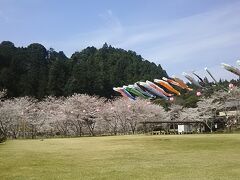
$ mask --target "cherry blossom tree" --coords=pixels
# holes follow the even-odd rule
[[[21,97],[23,98],[18,98],[10,99],[6,100],[1,103],[0,112],[0,117],[1,131],[3,131],[5,135],[6,135],[10,136],[14,138],[18,138],[20,136],[26,137],[25,136],[28,130],[28,121],[27,119],[29,111],[35,103],[33,99],[26,97]]]
[[[114,101],[109,101],[104,104],[104,107],[102,111],[102,120],[103,118],[102,126],[103,130],[106,134],[117,135],[119,132],[120,134],[120,119],[121,117],[117,116],[120,114],[117,114],[117,107],[115,107]]]
[[[6,92],[7,91],[3,90],[1,91],[0,92],[0,143],[1,143],[6,140],[7,136],[6,130],[5,127],[4,119],[5,118],[1,117],[2,114],[6,115],[2,112],[4,112],[3,109],[3,102],[1,100],[6,94]]]
[[[1,99],[7,95],[7,90],[6,89],[2,89],[4,90],[0,91],[0,99]]]
[[[53,97],[48,97],[40,101],[36,102],[31,106],[25,114],[29,128],[31,131],[32,138],[39,134],[40,136],[44,136],[55,135],[58,131],[59,126],[58,125],[58,121],[64,118],[63,114],[61,111],[61,106],[64,102],[64,98],[63,97],[59,98]]]
[[[175,120],[179,120],[181,112],[182,112],[183,107],[179,105],[175,104],[172,104],[170,107],[170,111],[169,109],[168,113],[170,117],[170,120],[174,121]]]
[[[37,104],[39,110],[37,118],[39,118],[40,122],[42,122],[40,127],[40,133],[42,133],[48,136],[62,135],[65,136],[71,135],[70,122],[67,115],[69,115],[64,111],[64,104],[67,98],[61,97],[58,98],[49,96],[42,101],[38,102],[38,106]]]
[[[217,101],[215,95],[213,95],[210,97],[201,99],[197,104],[198,113],[200,121],[201,119],[209,129],[212,132],[214,124],[215,118],[216,120],[217,113],[222,107],[222,106],[221,102]]]
[[[111,100],[83,94],[75,94],[66,98],[62,97],[48,97],[40,101],[27,97],[0,100],[0,140],[8,137],[17,138],[21,137],[26,138],[34,138],[38,136],[48,136],[63,135],[61,136],[104,135],[133,134],[141,132],[145,129],[144,124],[163,120],[169,122],[178,121],[203,122],[212,132],[216,117],[218,118],[217,113],[222,110],[226,115],[225,122],[226,126],[230,128],[238,122],[240,113],[240,90],[237,88],[232,88],[230,92],[220,91],[213,93],[209,98],[202,97],[198,103],[196,108],[182,108],[182,106],[172,104],[168,112],[163,107],[155,104],[148,100],[139,99],[132,101],[122,98]],[[234,109],[238,112],[229,117],[229,110]],[[0,91],[0,99],[6,95],[6,91]],[[164,129],[168,129],[167,124],[163,124]]]
[[[66,99],[61,106],[61,111],[62,111],[64,115],[63,122],[64,120],[65,129],[66,129],[68,125],[70,129],[70,126],[75,133],[75,134],[80,136],[84,133],[82,129],[86,129],[88,133],[89,134],[93,136],[95,135],[95,128],[99,126],[102,118],[101,113],[103,106],[104,108],[104,103],[105,99],[87,95],[81,94],[75,94],[71,96],[66,98]]]
[[[232,87],[228,92],[226,91],[221,91],[215,92],[213,96],[217,102],[218,102],[221,104],[221,108],[222,109],[218,110],[225,113],[225,124],[229,131],[231,131],[232,127],[233,126],[239,124],[240,116],[240,89],[237,87]],[[234,112],[230,114],[231,111]]]
[[[130,133],[134,134],[138,131],[138,127],[140,127],[141,126],[143,122],[150,121],[154,121],[168,118],[167,112],[160,106],[155,104],[152,104],[150,101],[146,100],[139,99],[135,101],[130,101],[126,99],[122,98],[118,99],[108,103],[107,107],[105,110],[104,115],[104,119],[107,123],[112,131],[111,132],[115,134],[120,133],[126,134]]]
[[[14,112],[12,108],[12,101],[8,100],[7,99],[4,103],[2,102],[1,101],[0,112],[0,131],[1,139],[6,139],[9,134],[9,131],[10,127],[16,124],[14,118],[15,113]]]
[[[209,129],[210,129],[211,133],[214,125],[214,121],[218,118],[217,115],[220,111],[225,113],[225,118],[224,120],[227,127],[230,128],[235,123],[239,116],[240,100],[239,102],[240,96],[240,92],[238,88],[235,88],[228,92],[226,91],[217,91],[213,93],[210,97],[206,98],[201,98],[201,99],[197,104],[198,111],[199,117],[206,125]],[[228,113],[232,108],[236,110],[236,112],[231,118],[229,117]]]

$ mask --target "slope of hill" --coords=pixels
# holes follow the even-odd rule
[[[142,80],[152,79],[167,76],[166,71],[162,69],[161,65],[157,65],[144,59],[139,55],[134,52],[116,48],[109,46],[105,43],[102,48],[98,49],[94,47],[88,47],[80,52],[76,52],[68,59],[62,51],[58,52],[51,48],[48,51],[42,44],[34,43],[26,47],[16,47],[12,42],[4,41],[0,45],[0,89],[8,89],[8,97],[29,96],[33,96],[39,98],[49,95],[60,96],[66,96],[75,93],[86,93],[86,94],[103,96],[109,98],[116,95],[111,88],[114,86],[120,86]]]

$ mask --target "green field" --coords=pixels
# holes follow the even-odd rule
[[[25,180],[30,179],[97,179],[177,179],[240,179],[240,134],[222,134],[220,135],[173,135],[151,136],[130,136],[98,137],[68,138],[60,139],[30,140],[10,140],[3,144],[0,144],[0,179],[21,179]]]

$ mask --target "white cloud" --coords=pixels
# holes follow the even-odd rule
[[[45,43],[52,47],[63,50],[69,55],[75,51],[88,46],[102,47],[104,41],[117,47],[134,50],[145,58],[160,64],[167,69],[171,69],[169,73],[176,71],[176,74],[180,74],[180,71],[186,71],[193,68],[198,71],[198,65],[200,70],[209,65],[213,72],[222,72],[220,73],[216,73],[216,76],[220,75],[226,77],[232,76],[228,72],[220,70],[221,69],[218,64],[228,58],[232,58],[232,61],[240,57],[240,54],[235,53],[240,50],[240,23],[239,19],[240,15],[240,4],[239,2],[199,14],[179,19],[172,20],[168,22],[163,22],[153,23],[149,22],[140,24],[134,24],[130,26],[124,26],[118,17],[109,9],[99,15],[100,20],[103,22],[100,28],[91,32],[77,34],[67,38],[62,41],[51,43]]]
[[[119,19],[113,14],[112,10],[108,9],[105,13],[101,14],[99,14],[99,16],[103,21],[104,28],[101,30],[105,30],[109,28],[114,32],[112,33],[121,33],[123,29],[122,25]]]
[[[159,45],[151,48],[146,52],[151,58],[158,57],[164,60],[170,60],[175,62],[182,61],[186,60],[186,56],[191,56],[195,53],[199,53],[206,50],[219,48],[228,47],[232,45],[240,45],[240,23],[237,17],[239,17],[240,13],[240,6],[239,2],[237,5],[223,8],[209,12],[186,18],[173,22],[173,26],[165,27],[170,31],[174,30],[178,32],[173,35],[169,41],[159,41]],[[161,30],[159,33],[161,34]]]
[[[70,57],[72,53],[76,51],[80,51],[82,49],[87,47],[88,46],[94,46],[98,48],[100,48],[105,42],[109,43],[114,42],[119,38],[117,37],[121,37],[123,33],[123,28],[119,20],[113,13],[111,10],[107,10],[104,14],[99,14],[99,18],[103,21],[102,26],[102,27],[93,31],[91,31],[83,33],[82,32],[62,39],[61,41],[50,42],[46,40],[41,42],[48,47],[53,47],[57,50],[64,50],[65,53]]]

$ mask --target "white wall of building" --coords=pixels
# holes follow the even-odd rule
[[[181,133],[186,133],[191,132],[191,126],[189,125],[178,125],[178,133],[183,134]]]

